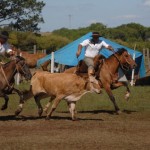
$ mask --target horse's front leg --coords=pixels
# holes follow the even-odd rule
[[[119,113],[121,112],[117,104],[114,96],[109,86],[105,87],[107,86],[104,87],[108,95],[114,106],[116,112]]]
[[[23,109],[24,100],[23,99],[23,93],[17,89],[14,88],[13,90],[18,94],[20,98],[19,103],[18,109],[15,111],[15,114],[16,116],[20,114]]]
[[[115,89],[121,86],[125,86],[126,88],[125,99],[128,100],[130,96],[130,90],[127,82],[116,82],[118,83],[113,83],[112,87],[110,88]]]
[[[3,94],[3,96],[5,101],[6,102],[2,105],[1,110],[3,110],[7,109],[8,105],[9,97],[7,95]]]

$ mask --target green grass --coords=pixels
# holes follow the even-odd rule
[[[113,91],[113,93],[116,99],[116,101],[118,105],[121,110],[140,111],[150,111],[150,86],[139,86],[137,87],[130,87],[131,93],[131,95],[128,101],[125,100],[124,97],[126,89],[123,87],[121,87]],[[99,95],[97,94],[91,94],[89,93],[85,95],[77,102],[76,109],[79,111],[85,111],[104,110],[114,110],[114,108],[112,102],[110,101],[108,96],[104,90],[103,88],[103,93]],[[14,94],[9,96],[10,98],[9,104],[7,110],[3,111],[3,113],[6,114],[14,114],[14,112],[17,108],[19,103],[19,99],[18,95]],[[35,103],[33,98],[32,98],[26,102],[24,106],[24,110],[23,110],[22,114],[24,114],[24,112],[28,114],[33,114],[37,115],[37,107]],[[68,108],[66,103],[63,99],[59,105],[56,110],[57,111],[68,111]],[[20,89],[21,90],[26,90],[30,88],[29,83],[25,83],[18,86],[16,87]],[[42,99],[41,102],[43,106],[48,102],[48,99]],[[0,108],[4,102],[3,98],[0,98]],[[2,113],[2,111],[0,111],[0,115]]]

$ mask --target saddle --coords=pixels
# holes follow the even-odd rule
[[[94,57],[93,62],[94,60],[94,69],[96,73],[99,69],[99,67],[100,69],[103,63],[103,61],[105,58],[103,55],[99,54],[98,55]],[[75,71],[76,74],[83,73],[88,73],[88,68],[84,61],[85,60],[80,60],[77,66],[76,67],[76,73]]]

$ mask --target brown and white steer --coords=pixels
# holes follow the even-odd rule
[[[41,106],[40,99],[42,99],[44,97],[51,97],[49,101],[44,110],[47,114],[47,115],[46,119],[50,119],[49,118],[52,114],[53,110],[54,111],[61,100],[64,99],[67,101],[72,118],[72,120],[75,120],[76,119],[75,114],[75,109],[76,101],[78,101],[82,96],[88,92],[93,92],[100,93],[101,91],[101,89],[97,81],[89,82],[88,77],[87,79],[76,75],[77,74],[61,73],[52,73],[54,74],[47,72],[44,71],[40,72],[36,72],[33,76],[31,80],[31,89],[36,103],[38,107],[38,112],[39,116],[41,116],[43,111],[42,104]],[[52,105],[51,109],[49,113],[47,113],[47,111],[50,105],[51,101],[54,101]]]

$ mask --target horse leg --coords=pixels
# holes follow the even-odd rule
[[[115,89],[121,86],[125,86],[126,88],[125,99],[128,100],[130,96],[130,90],[127,82],[116,82],[118,83],[113,83],[112,88],[113,89]]]
[[[114,97],[112,92],[110,88],[108,87],[106,88],[105,86],[105,89],[108,95],[114,106],[116,113],[120,113],[121,112],[115,100],[115,97]]]
[[[19,95],[20,99],[18,109],[15,111],[15,115],[18,116],[23,109],[24,100],[23,99],[23,93],[17,89],[14,88],[13,90]]]
[[[62,100],[64,96],[61,95],[55,98],[52,106],[50,111],[47,115],[46,119],[49,119],[54,111],[57,107],[59,103],[61,100],[61,98]]]
[[[38,114],[40,118],[41,114],[42,116],[43,110],[42,106],[40,102],[40,97],[39,96],[41,95],[38,95],[34,96],[35,101],[38,107]]]
[[[1,110],[3,110],[7,109],[8,105],[9,97],[8,96],[4,94],[3,96],[5,100],[5,103],[2,105]]]

